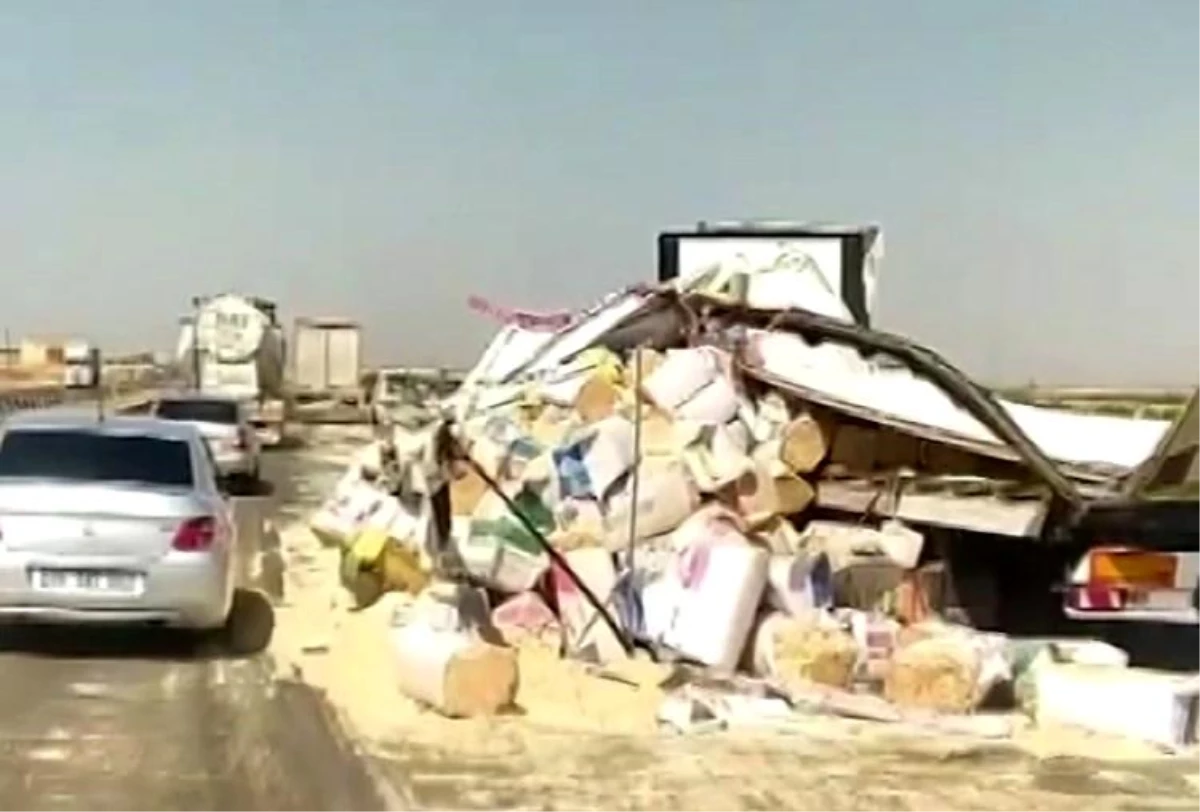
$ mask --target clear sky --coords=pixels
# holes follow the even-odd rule
[[[580,306],[620,284],[653,278],[655,232],[701,219],[770,217],[882,223],[886,237],[878,324],[926,340],[971,372],[990,379],[1109,383],[1185,383],[1196,379],[1198,362],[1200,114],[1196,0],[608,0],[604,2],[545,0],[5,0],[0,8],[0,324],[13,333],[76,333],[119,348],[168,347],[191,295],[233,288],[276,298],[289,322],[296,315],[347,315],[363,321],[372,360],[470,363],[496,325],[465,307],[472,292],[518,307]]]

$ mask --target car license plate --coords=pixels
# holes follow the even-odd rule
[[[61,592],[112,594],[132,594],[138,591],[141,578],[137,573],[105,570],[35,569],[31,574],[34,588],[39,590]]]

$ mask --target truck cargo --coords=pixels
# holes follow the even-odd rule
[[[194,389],[233,398],[244,404],[252,422],[266,444],[277,444],[282,440],[290,413],[290,404],[285,379],[287,348],[283,330],[277,320],[275,303],[266,300],[227,293],[195,300],[194,315],[184,319],[177,351],[177,358],[185,378]]]
[[[341,319],[300,317],[294,322],[292,380],[296,396],[304,400],[334,399],[357,404],[361,399],[361,327],[357,322]]]
[[[995,429],[975,433],[971,443],[963,442],[965,424],[943,420],[931,398],[916,396],[925,383],[905,384],[906,366],[927,377],[936,369],[900,361],[883,333],[866,342],[872,324],[882,240],[875,227],[790,224],[701,224],[693,229],[673,229],[658,235],[658,280],[679,280],[685,291],[716,287],[727,291],[727,311],[745,324],[751,311],[796,308],[807,315],[771,317],[772,330],[825,319],[833,334],[860,338],[856,350],[873,358],[868,375],[851,373],[858,362],[848,356],[848,368],[820,376],[798,363],[795,355],[812,351],[807,343],[784,343],[763,363],[793,368],[791,376],[763,376],[771,386],[802,380],[787,391],[861,420],[869,456],[870,477],[840,476],[819,481],[815,503],[821,510],[852,515],[875,513],[905,520],[925,532],[945,567],[946,590],[971,624],[1017,633],[1087,635],[1121,645],[1139,662],[1170,660],[1173,668],[1196,669],[1195,633],[1200,621],[1200,557],[1197,553],[1197,398],[1195,391],[1175,420],[1127,419],[1008,401],[976,387],[1017,424],[999,449]]]

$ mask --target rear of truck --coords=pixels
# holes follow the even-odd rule
[[[190,358],[198,390],[239,401],[263,446],[279,445],[285,436],[289,410],[284,378],[286,347],[282,331],[275,318],[274,306],[269,302],[228,294],[223,294],[200,303],[193,327],[186,327],[180,345],[196,355],[180,354]]]
[[[202,361],[201,381],[200,390],[206,393],[229,398],[240,403],[261,444],[266,447],[280,444],[286,432],[287,409],[285,399],[269,388],[261,385],[258,361],[231,363],[209,358]]]
[[[1117,498],[1090,506],[1074,533],[1074,544],[1082,550],[1067,574],[1064,586],[1064,612],[1074,623],[1102,631],[1105,638],[1145,642],[1151,637],[1174,641],[1168,644],[1189,668],[1196,655],[1195,635],[1200,625],[1200,486],[1197,475],[1197,396],[1195,392],[1152,456],[1128,477]]]
[[[330,401],[358,406],[363,398],[362,383],[362,329],[359,323],[348,319],[299,317],[295,321],[291,345],[291,382],[297,397],[304,402]]]

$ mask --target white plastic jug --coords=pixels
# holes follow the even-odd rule
[[[680,553],[674,578],[681,587],[676,593],[677,604],[670,623],[663,636],[663,642],[686,656],[723,671],[733,671],[743,650],[767,581],[769,554],[763,549],[749,543],[694,544]]]

